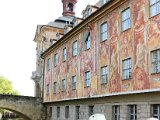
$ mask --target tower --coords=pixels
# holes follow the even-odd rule
[[[63,6],[63,14],[61,15],[66,16],[74,16],[75,14],[75,6],[77,2],[77,0],[62,0]]]

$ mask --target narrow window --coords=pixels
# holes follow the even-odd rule
[[[102,83],[107,83],[108,70],[107,66],[103,66],[105,67],[101,67],[101,83],[104,84]]]
[[[50,87],[48,83],[47,85],[47,93],[49,93],[49,88],[50,90],[49,86]]]
[[[129,27],[130,29],[130,8],[127,9],[122,12],[122,31],[124,31],[128,29]]]
[[[90,85],[90,71],[86,71],[88,72],[85,72],[85,87],[91,86]]]
[[[123,61],[123,79],[125,80],[126,79],[130,79],[131,77],[131,58],[124,60]]]
[[[75,90],[76,88],[77,80],[76,75],[74,76],[72,76],[72,90]]]
[[[129,105],[128,107],[129,111],[128,109],[129,113],[129,120],[137,120],[137,106],[135,105]]]
[[[51,67],[51,62],[50,57],[47,61],[47,70],[50,71]]]
[[[76,120],[79,120],[80,118],[80,106],[76,106]]]
[[[151,17],[156,15],[160,13],[160,0],[150,0],[150,15]]]
[[[90,36],[90,32],[89,32],[86,39],[85,43],[86,45],[86,49],[89,49],[90,47],[91,37]]]
[[[119,105],[115,105],[112,107],[113,119],[114,120],[120,120],[120,106]]]
[[[107,40],[107,36],[108,38],[107,33],[107,22],[106,22],[102,24],[101,27],[101,41],[103,41]]]
[[[52,117],[52,107],[50,107],[49,110],[49,117]]]
[[[57,107],[57,118],[60,118],[60,107]]]
[[[73,56],[76,56],[77,54],[77,41],[73,42],[72,48],[72,52]]]
[[[152,117],[157,118],[159,120],[160,120],[160,104],[155,104],[153,105],[152,106]]]
[[[54,93],[58,92],[57,91],[57,82],[54,82]]]
[[[65,109],[65,118],[69,118],[69,106],[66,106]]]
[[[54,66],[56,67],[58,64],[58,56],[57,52],[54,56]]]
[[[66,89],[66,80],[64,78],[62,81],[62,91],[65,91]]]
[[[93,115],[94,113],[94,106],[89,106],[89,116]]]
[[[160,50],[156,50],[151,52],[152,56],[152,73],[160,73]]]
[[[67,59],[67,55],[66,48],[64,48],[63,51],[63,61],[66,61]]]

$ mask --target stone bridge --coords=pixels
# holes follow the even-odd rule
[[[0,107],[1,109],[5,109],[15,113],[22,117],[25,120],[45,120],[45,112],[46,114],[45,108],[42,103],[42,99],[34,97],[23,96],[9,95],[1,95],[0,93]]]

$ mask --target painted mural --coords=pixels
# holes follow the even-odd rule
[[[58,47],[49,55],[54,62],[53,57],[55,53],[58,53],[59,64],[55,67],[52,61],[52,72],[45,72],[45,89],[48,83],[50,86],[50,91],[49,95],[45,90],[45,101],[52,101],[64,99],[84,97],[91,97],[97,95],[113,93],[120,92],[124,92],[136,90],[140,90],[156,88],[160,87],[160,74],[152,74],[151,63],[151,51],[158,49],[160,49],[160,15],[149,18],[149,15],[147,16],[149,10],[147,0],[132,0],[132,2],[127,2],[119,8],[113,11],[108,15],[97,21],[86,25],[80,33],[74,36],[64,44]],[[125,31],[121,32],[121,16],[120,11],[126,10],[126,6],[130,6],[131,16],[131,27]],[[131,58],[132,65],[132,75],[130,79],[124,80],[122,78],[122,68],[123,66],[122,61],[127,58]],[[108,26],[108,32],[109,36],[106,41],[101,42],[100,31],[100,25],[107,20]],[[108,66],[108,82],[105,84],[101,84],[101,66]],[[90,70],[91,74],[91,78],[90,87],[85,87],[85,72]],[[78,52],[77,56],[73,57],[72,54],[72,44],[76,39],[78,43]],[[91,45],[90,49],[86,50],[85,45],[86,34],[87,36],[89,31],[91,35]],[[62,51],[65,46],[67,50],[67,61],[63,62],[62,59]],[[72,76],[77,75],[77,82],[75,91],[72,88]],[[67,83],[66,86],[66,90],[62,92],[62,79],[66,79]],[[57,82],[57,92],[53,93],[53,82]]]

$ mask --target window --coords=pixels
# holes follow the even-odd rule
[[[54,93],[58,92],[57,91],[57,82],[54,82]]]
[[[123,61],[123,79],[130,79],[131,77],[131,58],[124,60]]]
[[[103,83],[107,83],[107,80],[108,70],[107,66],[103,66],[105,67],[101,67],[101,81],[102,85]]]
[[[107,36],[108,38],[107,33],[107,22],[106,22],[102,24],[101,27],[101,41],[103,41],[107,40]]]
[[[115,105],[112,107],[113,119],[114,120],[120,120],[120,106],[119,105]]]
[[[89,116],[93,115],[94,113],[94,106],[89,106]]]
[[[66,89],[66,80],[64,78],[62,81],[62,91],[65,91]]]
[[[76,120],[79,120],[80,118],[80,106],[76,106]]]
[[[73,3],[69,3],[68,6],[68,11],[74,12],[73,11]]]
[[[49,88],[50,90],[49,86],[50,87],[48,83],[47,85],[47,93],[49,93]]]
[[[124,31],[128,29],[129,27],[130,29],[130,8],[127,9],[122,12],[122,31]]]
[[[73,41],[72,52],[73,56],[76,56],[77,54],[77,41],[75,41],[74,43]]]
[[[47,70],[50,71],[51,67],[51,63],[50,58],[47,60]]]
[[[90,33],[89,31],[85,42],[86,46],[86,49],[89,49],[90,48],[91,36],[90,38]]]
[[[85,87],[91,86],[90,85],[90,71],[86,71],[88,72],[85,72]]]
[[[66,106],[65,109],[65,118],[69,118],[69,106]]]
[[[57,118],[60,118],[60,107],[57,107]]]
[[[66,48],[64,48],[63,51],[63,61],[66,61],[67,59],[67,55]]]
[[[158,50],[156,50],[151,52],[152,56],[152,73],[160,73],[160,49]]]
[[[152,105],[152,117],[154,117],[158,119],[159,120],[160,120],[160,104],[156,104]]]
[[[129,105],[128,108],[129,116],[129,120],[137,120],[137,106],[135,105]]]
[[[150,0],[150,15],[151,17],[156,15],[160,13],[160,0]]]
[[[74,76],[72,76],[72,90],[76,89],[76,85],[77,81],[76,75]]]
[[[52,107],[50,107],[49,110],[49,117],[52,117]]]
[[[58,64],[58,56],[57,52],[54,56],[54,66],[57,66]]]

